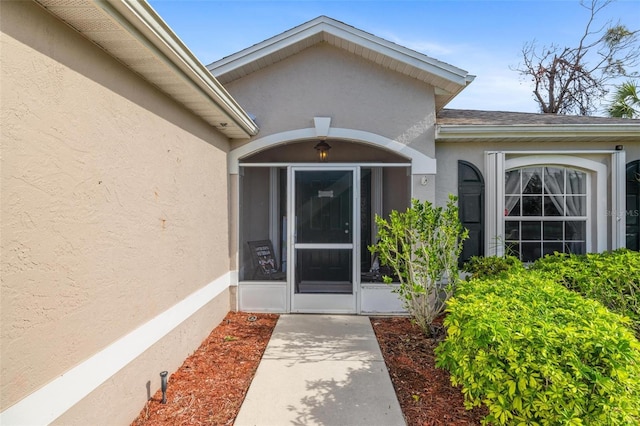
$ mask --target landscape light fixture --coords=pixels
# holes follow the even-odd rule
[[[316,144],[314,148],[314,149],[318,151],[319,158],[321,162],[326,162],[328,157],[328,152],[331,148],[331,147],[328,143],[323,140],[322,140]]]
[[[161,381],[162,400],[161,402],[162,404],[166,404],[166,400],[167,380],[168,371],[163,371],[160,373]]]

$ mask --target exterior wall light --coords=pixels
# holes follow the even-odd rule
[[[326,162],[328,157],[328,152],[331,148],[331,146],[323,140],[322,140],[316,144],[314,148],[318,151],[319,158],[321,162]]]

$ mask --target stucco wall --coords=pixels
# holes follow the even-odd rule
[[[251,74],[226,86],[231,95],[238,100],[245,110],[256,116],[256,120],[261,129],[259,137],[293,129],[312,128],[314,117],[331,117],[331,127],[362,130],[378,134],[408,145],[431,157],[434,153],[434,134],[435,108],[433,88],[410,78],[388,70],[340,49],[320,43],[269,67]]]
[[[485,151],[538,151],[547,153],[557,151],[584,151],[588,153],[578,155],[581,158],[602,164],[604,168],[603,174],[598,179],[604,179],[604,187],[599,191],[596,181],[592,182],[590,194],[593,200],[589,208],[589,215],[592,219],[590,231],[591,237],[590,243],[592,251],[610,249],[615,246],[612,233],[613,217],[607,212],[619,210],[614,206],[614,199],[611,192],[611,155],[604,153],[596,153],[600,150],[613,150],[619,143],[589,142],[535,142],[531,143],[487,142],[483,143],[471,142],[438,142],[436,146],[436,154],[438,161],[438,174],[436,178],[436,204],[445,205],[449,193],[458,194],[458,160],[464,160],[473,164],[479,169],[487,184],[487,177],[485,167]],[[624,145],[626,163],[640,158],[640,142],[629,142]],[[489,188],[485,186],[485,203],[489,203]],[[493,239],[492,235],[485,235],[485,241]],[[486,225],[490,218],[485,218]]]
[[[1,178],[2,250],[0,408],[5,409],[57,377],[229,271],[226,153],[229,141],[39,7],[29,2],[1,2],[2,162]],[[221,300],[206,308],[205,326],[181,336],[180,348],[162,347],[183,355],[185,350],[194,349],[229,309],[229,294],[225,291]],[[146,391],[136,401],[123,397],[93,409],[102,412],[145,401]],[[141,369],[139,386],[141,390],[152,373]],[[168,370],[177,367],[174,354],[154,355],[171,361]]]
[[[437,142],[436,147],[436,156],[438,163],[438,172],[436,178],[436,204],[445,205],[449,193],[457,194],[458,176],[458,160],[465,160],[475,165],[485,177],[485,170],[484,155],[485,151],[507,151],[530,150],[550,151],[589,150],[613,150],[618,143],[588,142],[540,142],[524,143],[502,142],[487,142],[483,143],[471,142]],[[626,163],[640,158],[640,141],[624,144]],[[608,156],[602,156],[601,161],[606,163]]]

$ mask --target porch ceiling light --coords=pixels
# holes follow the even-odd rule
[[[331,148],[331,147],[328,143],[323,140],[322,140],[316,144],[314,148],[318,151],[319,159],[323,162],[327,161],[328,156],[328,152]]]

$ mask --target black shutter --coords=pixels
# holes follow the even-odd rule
[[[480,171],[472,164],[468,162],[460,160],[458,163],[458,193],[459,217],[463,226],[469,230],[469,238],[464,242],[463,249],[459,261],[460,266],[472,256],[484,256],[484,248],[484,180]]]

